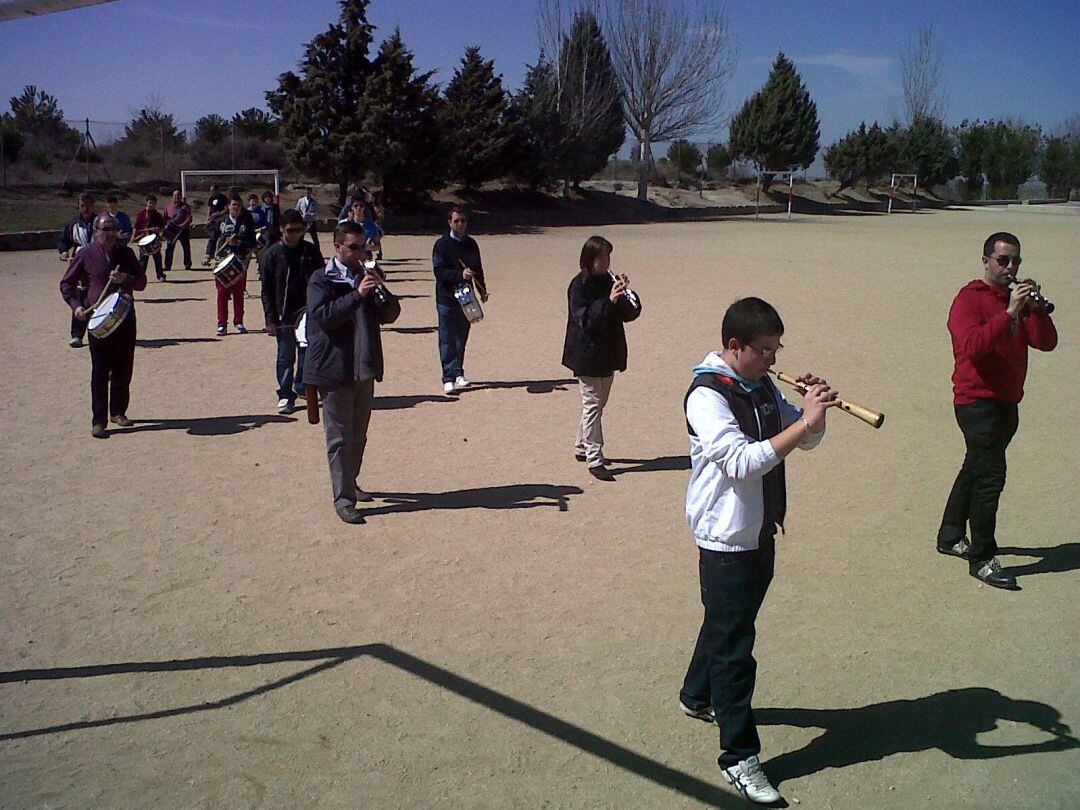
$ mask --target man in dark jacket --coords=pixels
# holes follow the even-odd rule
[[[356,479],[361,468],[374,396],[374,383],[383,379],[383,363],[380,324],[392,323],[400,313],[399,301],[384,287],[376,271],[366,272],[362,263],[365,240],[361,223],[340,223],[334,233],[334,256],[325,268],[314,273],[308,285],[307,349],[303,373],[305,385],[317,385],[323,405],[323,417],[335,510],[344,523],[364,523],[363,515],[356,509],[356,500],[370,500],[370,496],[357,488]]]
[[[454,295],[455,288],[467,281],[475,281],[482,303],[489,299],[479,248],[475,240],[467,235],[467,215],[462,208],[454,206],[448,214],[449,233],[438,240],[433,247],[433,267],[436,280],[436,302],[438,318],[438,338],[444,393],[450,394],[469,387],[470,383],[464,374],[463,363],[470,325]]]
[[[216,221],[211,232],[212,242],[217,245],[219,253],[227,251],[239,257],[244,263],[245,275],[228,287],[222,286],[221,282],[215,279],[215,285],[217,293],[217,336],[223,336],[227,333],[228,305],[230,297],[233,302],[234,324],[238,333],[243,334],[247,332],[243,319],[247,261],[256,248],[256,228],[251,213],[243,208],[242,201],[238,195],[233,195],[230,199],[226,215]]]
[[[277,339],[276,373],[278,385],[278,412],[283,414],[292,413],[297,396],[303,393],[303,369],[305,348],[298,345],[296,327],[306,308],[307,285],[311,277],[322,265],[321,258],[314,246],[304,240],[305,224],[302,215],[291,209],[283,215],[283,240],[272,245],[263,254],[260,262],[259,273],[263,281],[261,296],[264,310],[267,333]]]
[[[72,261],[79,250],[93,242],[93,224],[95,216],[95,199],[90,193],[85,192],[80,195],[78,202],[78,214],[66,224],[60,233],[57,246],[60,260],[66,263]],[[87,328],[86,321],[73,316],[70,322],[70,338],[69,345],[74,348],[82,347]],[[85,288],[77,292],[85,300]],[[85,306],[87,302],[83,299],[81,303]]]

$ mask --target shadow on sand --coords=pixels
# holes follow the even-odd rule
[[[445,492],[370,492],[385,504],[361,510],[365,517],[399,513],[407,513],[434,510],[489,509],[499,510],[555,507],[561,512],[568,512],[570,496],[584,493],[581,488],[574,486],[546,484],[516,484],[510,485],[457,490]]]
[[[172,430],[185,430],[189,435],[202,436],[232,435],[273,423],[290,423],[298,420],[282,415],[258,414],[180,419],[134,419],[135,426],[129,428],[110,431],[110,435],[121,435],[133,433]]]

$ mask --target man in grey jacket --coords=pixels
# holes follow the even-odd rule
[[[334,256],[325,268],[315,272],[308,283],[307,349],[303,373],[305,385],[317,385],[323,405],[323,419],[335,509],[345,523],[358,524],[366,521],[356,507],[356,501],[372,499],[356,486],[356,479],[362,464],[374,396],[374,384],[383,378],[383,358],[380,325],[394,322],[400,313],[400,303],[384,286],[377,269],[366,270],[361,260],[366,242],[361,223],[346,222],[339,225],[334,234]]]

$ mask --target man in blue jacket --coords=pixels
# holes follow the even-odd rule
[[[361,223],[346,222],[338,225],[334,234],[334,256],[326,267],[313,273],[307,289],[307,348],[303,372],[304,384],[317,386],[323,406],[323,419],[335,509],[342,521],[352,524],[364,523],[364,517],[356,508],[356,500],[370,500],[371,496],[358,489],[356,480],[362,464],[374,395],[374,382],[382,380],[384,367],[380,325],[394,322],[400,313],[399,302],[383,285],[377,271],[366,271],[362,262],[365,240]]]
[[[454,289],[466,281],[475,281],[482,302],[489,300],[479,248],[475,240],[467,234],[468,221],[464,209],[454,206],[448,214],[449,233],[438,240],[433,247],[433,268],[436,279],[436,302],[438,318],[438,340],[444,393],[449,394],[470,387],[470,382],[464,375],[463,362],[470,329],[470,325],[454,295]]]

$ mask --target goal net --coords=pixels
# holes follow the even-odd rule
[[[894,203],[898,191],[902,188],[906,186],[911,188],[911,209],[913,212],[917,210],[917,201],[918,179],[917,174],[891,173],[888,207],[887,213],[892,214]]]
[[[774,184],[778,182],[782,184],[786,181],[787,189],[787,217],[790,218],[792,213],[793,191],[793,183],[796,172],[792,171],[764,171],[757,174],[757,191],[755,203],[755,217],[759,217],[760,209],[761,195],[764,183],[763,184],[764,177],[771,177]]]
[[[257,186],[261,188],[266,186],[268,179],[272,177],[275,202],[279,202],[280,185],[279,170],[273,169],[253,169],[251,170],[189,170],[181,171],[180,175],[182,196],[186,199],[189,188],[194,188],[193,182],[198,178],[199,185],[205,185],[214,180],[222,180],[224,185],[229,187],[238,186],[240,181],[245,179],[251,183],[253,188]],[[259,183],[252,182],[257,178],[261,179]],[[257,194],[261,197],[261,191],[256,191]]]

